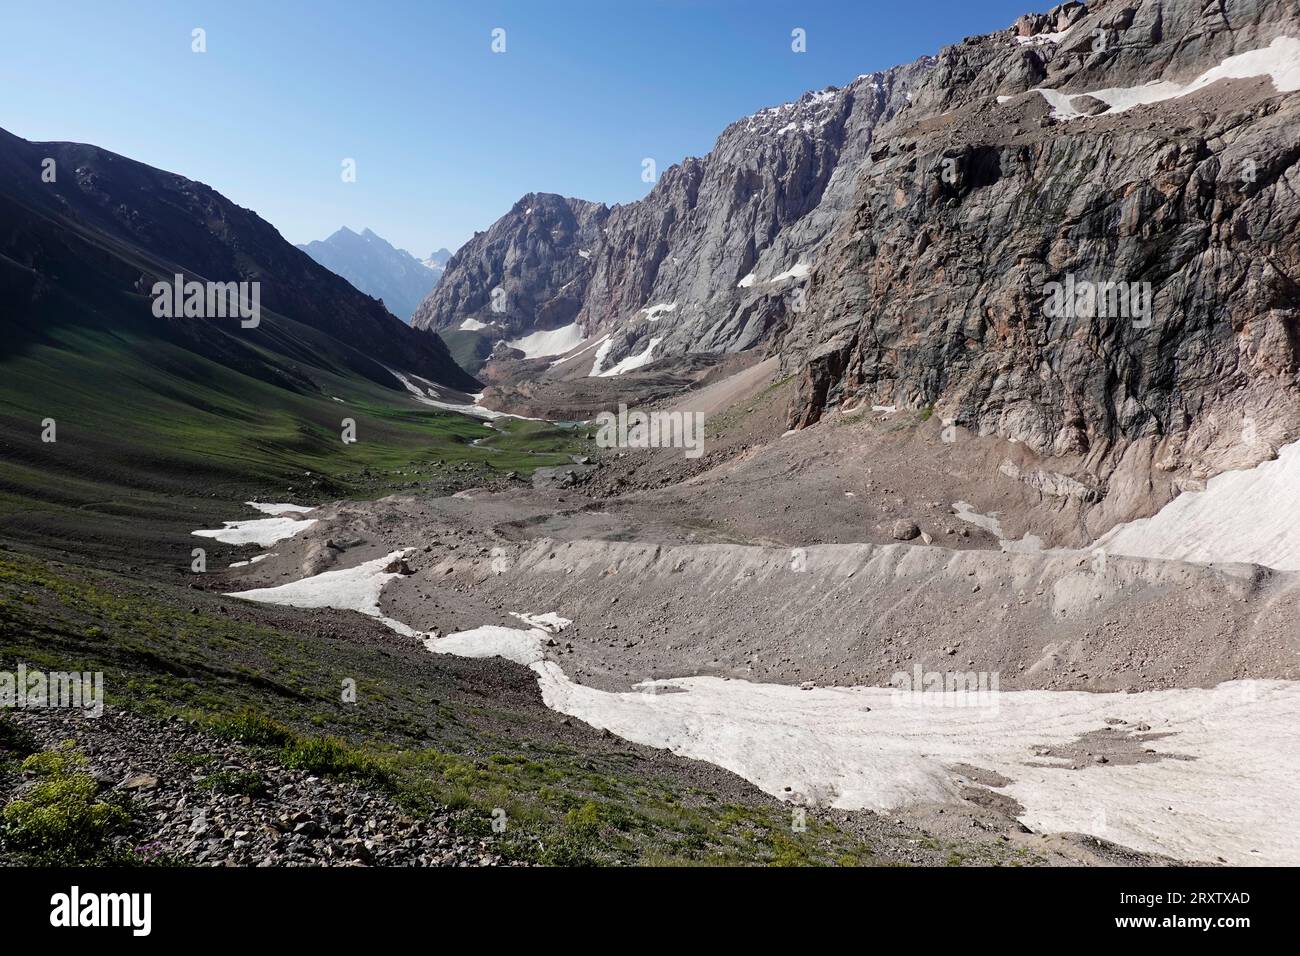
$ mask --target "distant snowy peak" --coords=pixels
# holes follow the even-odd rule
[[[392,313],[408,323],[418,305],[437,283],[442,273],[442,266],[434,268],[416,258],[404,249],[398,249],[368,228],[358,233],[344,225],[326,239],[297,246],[319,263],[344,278],[359,290],[375,298],[380,298]],[[430,258],[435,259],[447,250],[441,250]]]
[[[445,269],[448,262],[452,256],[451,252],[445,248],[441,248],[425,259],[420,260],[421,264],[432,271],[441,274]]]

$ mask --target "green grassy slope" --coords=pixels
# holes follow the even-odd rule
[[[390,390],[345,370],[302,368],[307,385],[293,388],[234,370],[167,340],[132,331],[64,326],[0,361],[0,537],[67,549],[111,549],[115,538],[140,537],[155,525],[170,536],[232,513],[232,504],[263,495],[309,503],[345,497],[373,497],[398,490],[445,491],[452,479],[460,485],[567,461],[564,453],[580,448],[575,432],[514,419],[500,419],[491,432],[480,421],[414,404],[405,392]],[[355,420],[356,443],[342,442],[343,419]],[[42,421],[54,419],[57,441],[44,443]]]
[[[492,352],[494,343],[480,332],[468,330],[452,330],[439,333],[457,364],[471,374],[476,374]]]

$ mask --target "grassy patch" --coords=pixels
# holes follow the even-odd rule
[[[37,778],[0,812],[0,841],[33,864],[54,866],[118,862],[110,848],[111,837],[127,829],[131,817],[121,805],[95,799],[99,785],[85,769],[84,755],[67,744],[56,749],[33,754],[23,761],[22,771]]]
[[[204,777],[198,784],[199,788],[222,794],[245,796],[259,798],[268,794],[267,783],[260,773],[249,771],[222,770]]]
[[[140,536],[146,524],[158,523],[174,540],[216,518],[238,518],[220,504],[262,497],[311,503],[342,498],[372,499],[395,492],[417,490],[447,493],[511,473],[526,475],[537,467],[563,464],[582,447],[575,432],[517,419],[499,419],[491,432],[482,421],[416,404],[404,390],[388,388],[338,369],[310,368],[310,379],[290,383],[247,375],[157,338],[91,327],[62,327],[49,330],[49,337],[0,359],[0,529],[10,538],[84,554],[89,547],[108,551]],[[343,442],[344,419],[354,422],[356,442]],[[55,441],[44,441],[46,421],[53,421]]]

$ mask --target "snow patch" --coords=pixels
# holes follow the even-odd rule
[[[287,503],[262,503],[249,501],[245,504],[265,514],[277,516],[289,513],[310,513],[315,508]]]
[[[486,324],[473,318],[466,318],[459,327],[459,330],[466,331],[477,331],[488,327]]]
[[[571,620],[560,617],[556,612],[549,612],[542,614],[537,614],[510,612],[510,616],[515,617],[535,628],[540,628],[552,634],[559,633],[573,623]]]
[[[440,409],[483,419],[492,420],[505,417],[520,417],[482,407],[479,403],[483,396],[483,392],[469,397],[474,399],[474,404],[468,404],[444,401],[430,396],[437,394],[431,389],[423,390],[404,375],[390,369],[389,370],[420,403]]]
[[[401,622],[383,615],[379,607],[379,599],[385,584],[402,575],[396,572],[385,572],[384,568],[409,553],[411,549],[402,549],[352,568],[330,571],[279,586],[228,593],[226,596],[257,602],[304,608],[329,608],[355,611],[378,620],[399,634],[426,639],[426,644],[438,636],[417,631]]]
[[[739,288],[750,288],[758,282],[765,284],[775,284],[790,279],[800,279],[808,276],[812,267],[807,263],[797,263],[789,269],[767,280],[758,280],[756,274],[752,272],[741,279],[737,286]]]
[[[538,629],[524,630],[499,626],[484,626],[426,642],[426,646],[431,652],[471,658],[501,657],[526,666],[535,665],[544,659],[543,645],[547,632]]]
[[[253,557],[247,560],[230,563],[228,568],[237,568],[249,566],[255,564],[272,557],[276,556],[276,553],[264,553]]]
[[[1063,42],[1073,28],[1071,27],[1064,31],[1052,33],[1042,33],[1027,37],[1017,36],[1016,41],[1022,45],[1044,45],[1049,43],[1058,45]]]
[[[775,283],[794,278],[803,278],[809,275],[811,267],[808,263],[797,263],[786,271],[772,278],[770,282]]]
[[[1073,107],[1072,102],[1076,97],[1087,96],[1105,102],[1110,108],[1105,115],[1121,113],[1138,106],[1147,105],[1179,98],[1195,93],[1216,82],[1227,79],[1247,79],[1269,75],[1277,92],[1285,93],[1300,90],[1300,38],[1278,37],[1266,48],[1231,56],[1186,84],[1169,81],[1155,81],[1136,87],[1102,89],[1079,94],[1066,94],[1053,90],[1037,89],[1053,109],[1053,116],[1063,120],[1077,119],[1086,115]]]
[[[587,377],[596,377],[602,374],[602,369],[610,351],[612,350],[614,343],[611,337],[606,336],[601,342],[594,358],[593,365]]]
[[[601,377],[610,377],[617,376],[644,366],[651,361],[655,349],[662,340],[661,335],[651,338],[644,352],[626,357],[609,369],[597,372],[597,368],[603,364],[603,360],[608,351],[609,342],[598,351],[591,375]]]
[[[657,321],[665,314],[674,312],[678,308],[678,303],[674,301],[670,303],[661,303],[643,308],[640,312],[646,316],[647,320],[652,322]]]
[[[527,359],[564,354],[582,344],[585,339],[580,325],[576,322],[556,329],[540,331],[506,342],[509,347],[523,352]]]
[[[264,548],[296,535],[315,524],[318,519],[301,520],[283,515],[307,512],[315,509],[291,504],[274,504],[248,502],[244,503],[265,514],[276,515],[270,518],[225,521],[221,529],[192,531],[192,535],[216,540],[225,544],[236,545],[255,544]]]
[[[267,547],[298,534],[315,524],[317,519],[296,520],[291,518],[278,517],[273,518],[223,522],[224,528],[212,530],[198,530],[191,533],[195,536],[213,539],[226,544],[237,545],[255,544],[261,547]]]
[[[549,368],[575,359],[589,351],[593,348],[597,348],[608,340],[608,335],[589,343],[581,343],[586,346],[579,350],[562,356],[551,362]]]
[[[1155,515],[1116,526],[1093,545],[1114,554],[1202,563],[1247,562],[1287,571],[1300,571],[1300,441],[1283,447],[1277,458],[1250,469],[1226,472],[1211,478],[1201,492],[1183,492]]]

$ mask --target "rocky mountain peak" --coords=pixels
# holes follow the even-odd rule
[[[1300,424],[1296,394],[1296,261],[1295,145],[1300,16],[1285,0],[1242,0],[1230,6],[1136,0],[1063,3],[904,66],[867,74],[740,119],[726,128],[709,154],[670,166],[642,201],[612,207],[532,193],[452,258],[445,283],[421,306],[422,328],[449,329],[483,323],[475,333],[500,342],[573,325],[575,334],[555,337],[583,361],[525,366],[519,376],[581,377],[681,356],[763,349],[801,382],[789,424],[804,427],[843,405],[865,402],[934,410],[961,427],[1014,439],[1039,454],[1070,458],[1100,482],[1122,466],[1147,483],[1160,468],[1211,473],[1226,462],[1265,454]],[[1044,315],[1045,290],[1068,281],[1115,299],[1116,289],[1150,295],[1150,316]],[[1267,423],[1268,440],[1247,455],[1233,438],[1246,418]],[[504,290],[502,311],[491,310],[493,289]]]
[[[774,289],[802,274],[801,263],[832,226],[851,192],[855,167],[865,159],[875,124],[907,105],[907,91],[930,65],[923,63],[861,76],[845,87],[806,93],[793,102],[759,111],[726,127],[708,156],[685,159],[663,171],[644,200],[612,207],[546,194],[528,194],[486,232],[473,237],[449,263],[446,277],[417,313],[416,327],[438,330],[472,328],[487,336],[510,338],[577,323],[583,339],[610,336],[604,357],[611,366],[658,337],[657,356],[699,351],[740,351],[768,341],[786,306]]]

